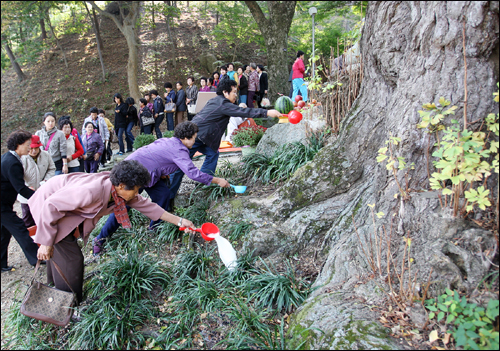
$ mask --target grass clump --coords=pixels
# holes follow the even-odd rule
[[[133,148],[138,149],[141,147],[148,145],[152,143],[156,140],[156,137],[152,134],[141,134],[137,136],[136,136],[133,144]]]
[[[272,156],[267,156],[263,154],[253,154],[243,157],[243,161],[242,170],[244,174],[250,175],[253,181],[259,181],[266,183],[287,179],[291,177],[297,169],[313,159],[317,152],[323,147],[325,140],[325,134],[321,133],[317,135],[313,134],[308,140],[306,146],[300,142],[296,142],[283,145],[275,151]]]

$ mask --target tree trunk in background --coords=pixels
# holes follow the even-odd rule
[[[45,22],[43,18],[42,18],[38,21],[40,22],[41,34],[41,39],[43,42],[46,38],[47,40],[47,33],[45,27]]]
[[[165,17],[166,24],[169,41],[173,42],[172,43],[172,59],[173,67],[176,68],[177,52],[177,42],[175,34],[171,28],[170,23],[170,22],[172,18],[170,14],[170,11],[167,11],[167,15]],[[176,7],[176,2],[174,1],[164,1],[165,5],[167,6],[171,6]]]
[[[134,1],[126,3],[119,2],[120,10],[120,15],[116,16],[104,11],[97,6],[94,1],[88,1],[92,6],[101,16],[105,16],[113,20],[126,39],[129,51],[127,70],[129,93],[132,98],[137,101],[142,97],[138,83],[139,61],[139,56],[138,49],[140,45],[136,30],[136,25],[139,14],[140,1]],[[128,13],[125,17],[122,6],[127,6]]]
[[[2,41],[4,41],[4,47],[6,51],[12,65],[18,77],[18,81],[20,82],[26,79],[26,75],[24,74],[16,60],[16,59],[10,47],[6,38],[2,36]]]
[[[50,16],[47,10],[47,16],[46,18],[49,25],[50,30],[52,35],[56,41],[57,45],[58,46],[62,53],[63,57],[66,67],[68,67],[68,65],[66,57],[65,52],[58,39],[51,24],[50,17]]]
[[[268,97],[273,102],[279,97],[278,93],[288,95],[288,79],[289,75],[288,64],[287,45],[288,33],[294,16],[296,1],[268,1],[269,16],[267,19],[256,1],[245,1],[260,29],[266,44],[268,61],[268,76],[269,82]]]
[[[106,78],[106,74],[102,53],[102,47],[100,35],[99,30],[99,26],[94,8],[93,10],[92,8],[93,14],[91,15],[87,5],[85,1],[84,2],[85,7],[93,28],[94,32],[96,36],[97,45],[98,53],[101,65],[102,70],[103,82],[104,82]]]

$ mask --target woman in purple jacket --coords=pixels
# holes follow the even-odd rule
[[[84,162],[84,168],[87,173],[97,173],[100,155],[102,155],[104,149],[104,145],[102,139],[99,134],[94,131],[94,127],[93,123],[89,121],[85,125],[86,134],[83,138],[83,142],[86,152],[83,156]]]

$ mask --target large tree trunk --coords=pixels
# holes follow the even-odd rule
[[[11,62],[12,66],[14,69],[18,77],[18,78],[19,83],[20,82],[27,78],[26,77],[16,60],[16,59],[5,37],[1,39],[4,41],[4,47]]]
[[[288,34],[294,15],[296,1],[268,1],[269,17],[267,19],[256,1],[245,1],[260,29],[265,41],[267,49],[269,89],[268,90],[268,96],[272,102],[279,97],[278,93],[287,95],[288,91],[288,78],[289,76],[288,65],[287,44]]]
[[[425,157],[428,141],[426,134],[416,126],[421,120],[418,112],[424,103],[435,102],[443,96],[459,107],[456,119],[461,120],[464,98],[464,63],[462,28],[465,21],[468,98],[467,114],[469,122],[479,120],[478,127],[489,113],[498,113],[498,104],[494,102],[492,93],[497,91],[499,52],[499,2],[474,2],[416,1],[412,2],[369,2],[360,44],[364,77],[360,94],[342,122],[339,135],[270,197],[264,199],[248,197],[236,213],[230,202],[217,206],[219,226],[238,218],[251,218],[257,225],[245,245],[248,250],[278,262],[297,254],[307,260],[318,255],[321,271],[314,285],[318,288],[292,316],[288,336],[294,339],[287,345],[292,349],[303,342],[310,349],[348,349],[399,348],[388,338],[388,330],[379,325],[380,315],[366,305],[387,306],[388,292],[387,279],[396,279],[394,266],[387,275],[386,261],[391,257],[400,267],[404,257],[406,270],[404,282],[408,283],[409,254],[412,260],[411,273],[416,275],[416,286],[409,291],[421,298],[428,279],[430,283],[429,294],[433,296],[447,288],[470,293],[480,284],[496,254],[497,241],[491,232],[474,226],[472,222],[454,217],[449,209],[442,210],[436,192],[426,191],[428,182]],[[408,171],[409,198],[402,200],[393,175],[386,168],[386,163],[377,163],[378,149],[385,147],[390,135],[401,138],[401,142],[394,146],[395,156],[405,158],[407,164],[415,163],[415,169]],[[377,251],[381,252],[381,272],[374,272],[369,263],[370,254],[376,259]],[[418,303],[412,304],[407,299],[405,312],[417,317]],[[270,128],[266,133],[285,128],[292,130],[301,126],[285,124]],[[411,254],[403,239],[407,234],[411,240]],[[325,333],[303,332],[307,327],[320,329]],[[406,188],[403,169],[396,176]],[[497,186],[498,174],[493,174],[491,180]],[[381,217],[371,215],[371,205]],[[383,235],[382,224],[388,236]]]
[[[119,2],[120,15],[116,16],[100,9],[95,3],[94,1],[88,1],[96,11],[98,11],[100,15],[105,16],[113,20],[126,39],[129,51],[127,70],[129,89],[130,96],[137,102],[142,96],[138,84],[139,52],[138,54],[139,42],[136,30],[136,26],[139,13],[140,1],[124,2]],[[125,16],[124,9],[126,5],[128,12]]]
[[[177,41],[175,33],[171,28],[170,22],[172,18],[171,14],[170,16],[170,12],[167,8],[167,13],[165,16],[165,20],[167,28],[167,32],[169,40],[170,41],[172,42],[172,63],[174,68],[176,68],[177,52]],[[164,1],[165,5],[167,6],[171,6],[176,7],[175,2],[173,1]]]
[[[39,21],[41,30],[41,39],[43,42],[46,38],[47,40],[47,33],[45,27],[45,22],[43,18],[42,17]]]

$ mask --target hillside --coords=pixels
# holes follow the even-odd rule
[[[15,72],[11,69],[3,73],[1,79],[1,113],[2,129],[1,133],[2,153],[6,151],[5,140],[12,131],[23,128],[33,133],[40,128],[42,116],[46,111],[54,111],[57,116],[70,115],[74,124],[80,127],[91,106],[112,110],[113,106],[113,95],[118,92],[127,97],[128,91],[126,70],[128,51],[125,39],[114,23],[104,17],[101,21],[101,33],[104,47],[103,57],[108,75],[107,80],[103,82],[95,37],[92,31],[83,33],[60,36],[59,40],[66,53],[68,64],[66,69],[60,50],[54,45],[37,64],[22,68],[28,79],[19,84]],[[154,88],[162,92],[164,82],[186,81],[188,75],[206,75],[199,58],[202,53],[211,52],[219,61],[228,62],[232,59],[232,50],[224,43],[216,42],[209,33],[216,23],[213,16],[207,20],[202,20],[200,15],[194,8],[189,14],[183,13],[176,21],[177,45],[177,64],[174,68],[171,59],[171,45],[167,43],[167,31],[163,16],[155,16],[156,29],[151,30],[148,25],[143,25],[138,33],[141,42],[139,84],[142,92]],[[247,63],[252,61],[266,65],[266,57],[257,55],[257,45],[247,45],[242,52],[236,53],[236,61]]]

